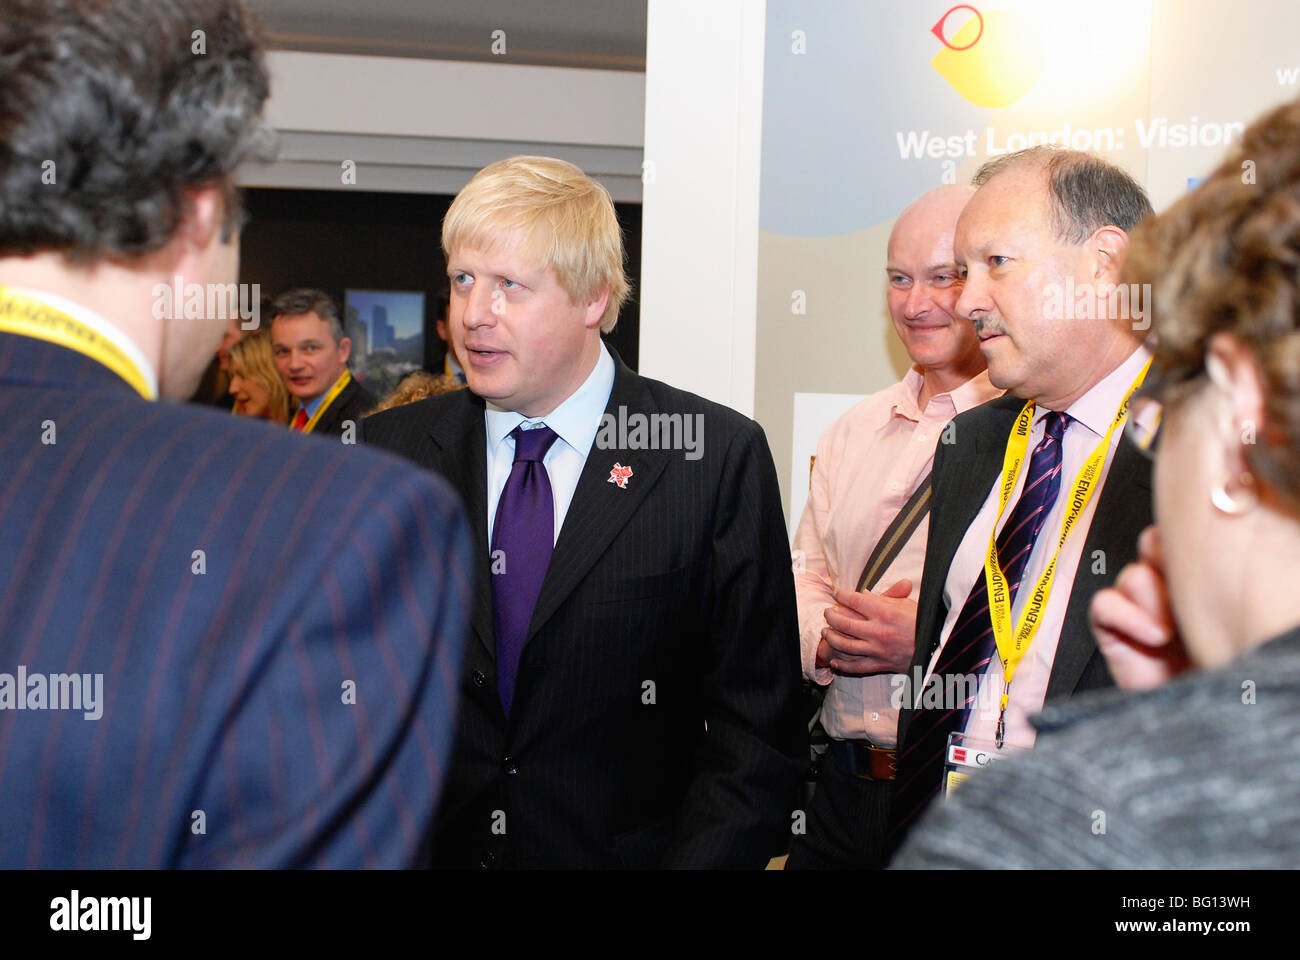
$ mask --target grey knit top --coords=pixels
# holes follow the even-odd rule
[[[1109,690],[1083,695],[1049,707],[1033,719],[1039,733],[1032,752],[1003,760],[967,780],[946,800],[936,799],[892,863],[893,867],[1249,869],[1300,867],[1300,631],[1299,627],[1212,671],[1192,671],[1158,689],[1138,694]]]

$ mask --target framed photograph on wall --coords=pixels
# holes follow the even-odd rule
[[[345,292],[344,313],[345,332],[352,342],[349,365],[354,375],[377,397],[381,398],[390,392],[404,375],[423,366],[424,358],[425,316],[425,296],[424,292],[350,289]]]

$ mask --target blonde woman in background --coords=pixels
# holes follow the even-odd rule
[[[461,389],[464,385],[448,374],[435,374],[422,370],[415,370],[403,376],[392,392],[388,395],[374,408],[367,415],[384,411],[397,406],[402,406],[431,396],[435,396]]]
[[[234,414],[264,419],[281,424],[288,424],[290,403],[289,395],[274,365],[269,331],[264,327],[229,347],[230,392],[235,399]]]

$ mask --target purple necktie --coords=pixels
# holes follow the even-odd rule
[[[1010,604],[1014,600],[1036,538],[1058,494],[1062,467],[1062,440],[1068,416],[1051,410],[1044,417],[1044,435],[1033,451],[1021,495],[997,539],[997,552],[1007,584]],[[940,787],[948,734],[963,729],[975,696],[970,696],[963,707],[931,709],[916,706],[898,757],[895,794],[891,816],[891,842],[895,845]],[[933,677],[942,685],[945,677],[983,674],[997,651],[989,609],[986,579],[982,564],[980,573],[935,666]]]
[[[522,425],[511,431],[515,441],[515,457],[512,469],[498,502],[492,536],[492,587],[497,660],[498,693],[506,715],[510,712],[523,645],[554,545],[554,509],[551,485],[542,460],[558,435],[545,425],[527,431]]]

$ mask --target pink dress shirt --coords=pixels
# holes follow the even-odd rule
[[[795,534],[793,550],[803,672],[810,679],[828,687],[821,721],[828,734],[835,739],[867,739],[879,747],[896,746],[898,712],[891,673],[862,677],[839,676],[829,669],[814,669],[816,651],[836,589],[853,589],[879,538],[929,472],[945,424],[957,414],[1001,395],[984,372],[950,392],[932,396],[923,412],[917,405],[924,379],[916,366],[900,382],[863,400],[834,422],[820,438],[807,502]],[[878,593],[902,579],[911,579],[913,601],[919,593],[928,528],[928,515],[877,583]]]
[[[1066,410],[1069,417],[1062,444],[1063,461],[1060,492],[1046,519],[1031,552],[1011,611],[1014,624],[1056,549],[1071,490],[1080,470],[1111,424],[1122,399],[1150,355],[1146,348],[1140,348]],[[1124,431],[1115,431],[1098,486],[1061,551],[1053,586],[1037,633],[1015,673],[1006,714],[1006,746],[1032,748],[1036,733],[1027,718],[1042,709],[1060,634],[1091,521],[1102,494],[1115,449]],[[998,505],[996,481],[955,554],[943,591],[948,610],[938,646],[926,672],[930,673],[978,576],[983,576],[983,565]],[[971,710],[965,731],[969,737],[994,740],[1003,687],[1003,670],[996,656],[982,679],[976,704]],[[999,532],[1019,500],[1027,471],[1023,468],[997,527]],[[1044,408],[1036,407],[1027,449],[1032,452],[1043,435]]]

